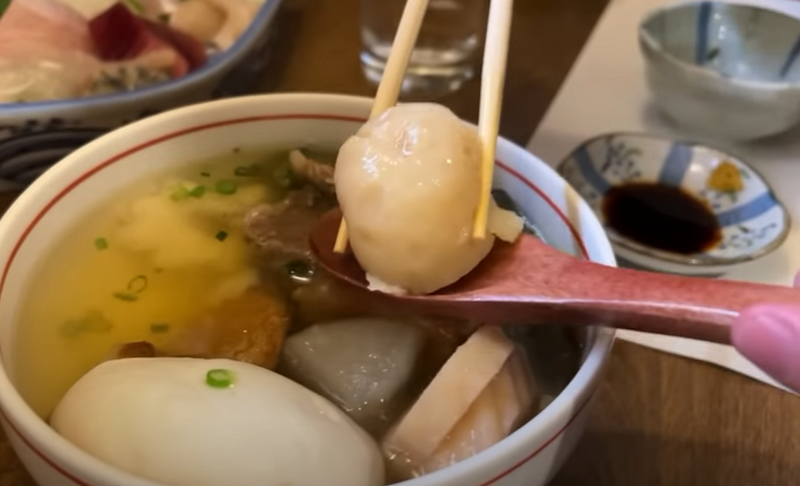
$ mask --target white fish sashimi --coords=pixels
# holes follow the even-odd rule
[[[95,72],[99,64],[90,57],[79,55],[64,55],[62,63],[48,60],[39,60],[9,59],[0,57],[0,103],[9,103],[53,100],[71,98],[82,95],[90,86]]]
[[[73,51],[92,54],[94,50],[87,22],[81,15],[71,8],[55,0],[14,0],[0,19],[0,52],[3,57],[16,57],[24,54],[39,54],[35,57],[48,57],[48,54]]]
[[[250,0],[206,0],[213,4],[217,8],[225,12],[225,20],[220,30],[214,38],[214,43],[221,49],[225,50],[231,47],[249,26],[257,14],[260,7],[259,3],[254,2]]]
[[[68,7],[54,0],[14,0],[0,19],[0,102],[10,102],[44,100],[73,97],[85,92],[100,65],[99,61],[94,57],[94,51],[87,23],[80,15]]]
[[[201,33],[199,40],[209,41],[219,49],[226,50],[232,46],[250,25],[263,4],[265,0],[160,0],[161,7],[166,14],[171,17],[170,25],[180,30],[194,35]]]

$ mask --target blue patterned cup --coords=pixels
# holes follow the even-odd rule
[[[759,258],[777,249],[787,237],[790,227],[789,214],[763,177],[741,159],[712,148],[641,134],[616,133],[599,136],[580,145],[559,165],[558,171],[587,202],[604,225],[617,257],[634,266],[666,272],[693,275],[721,275],[736,266]],[[677,187],[704,202],[716,217],[722,232],[721,240],[702,252],[687,254],[670,252],[644,245],[620,234],[608,226],[603,209],[604,198],[612,187],[632,182],[653,183]],[[721,178],[734,183],[721,187],[713,182]]]
[[[692,135],[700,135],[726,140],[751,140],[781,133],[794,126],[800,121],[800,20],[772,10],[755,6],[709,1],[693,1],[660,7],[648,13],[640,24],[638,35],[640,47],[645,59],[647,83],[656,106],[669,119]]]

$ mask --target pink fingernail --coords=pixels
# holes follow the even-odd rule
[[[800,308],[796,307],[764,304],[750,307],[742,312],[732,328],[732,340],[739,352],[776,380],[796,390],[800,390]]]

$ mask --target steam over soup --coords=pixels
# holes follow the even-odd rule
[[[298,486],[319,486],[320,477],[352,486],[380,486],[440,469],[492,446],[525,422],[565,386],[579,366],[580,342],[566,329],[544,326],[504,330],[478,322],[447,321],[374,307],[363,294],[328,277],[310,257],[307,235],[319,216],[336,205],[333,177],[334,150],[236,150],[221,157],[192,164],[192,168],[135,185],[89,215],[57,240],[36,271],[21,311],[15,383],[28,403],[66,439],[108,463],[142,477],[173,486],[220,484],[235,486],[292,484]],[[448,392],[454,385],[465,391],[460,397]]]

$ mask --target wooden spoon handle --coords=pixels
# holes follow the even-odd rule
[[[618,328],[685,337],[726,344],[730,344],[730,327],[741,310],[750,305],[764,302],[797,305],[800,312],[800,290],[794,288],[745,282],[686,277],[608,267],[581,261],[570,274],[576,276],[564,299],[558,299],[558,305],[563,305],[568,301],[574,319],[587,323],[592,322]]]

